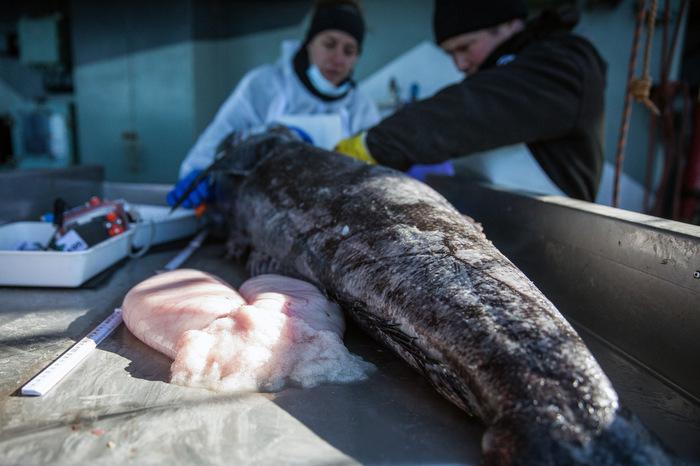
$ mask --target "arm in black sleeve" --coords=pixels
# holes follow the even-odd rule
[[[556,43],[543,42],[526,47],[512,62],[502,66],[495,66],[479,72],[457,84],[445,88],[432,97],[405,107],[370,130],[365,140],[373,157],[381,164],[404,170],[416,163],[428,164],[515,143],[525,143],[564,136],[575,126],[581,103],[584,74],[575,50]]]

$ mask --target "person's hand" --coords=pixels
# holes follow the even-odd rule
[[[418,164],[412,166],[407,172],[408,175],[421,181],[425,181],[427,176],[430,175],[453,176],[455,173],[454,167],[451,161],[449,160],[441,163],[428,165]]]
[[[377,164],[377,161],[372,156],[367,147],[365,142],[366,132],[361,132],[351,137],[343,139],[335,146],[334,150],[339,153],[369,164]]]
[[[186,208],[196,208],[211,197],[212,192],[208,177],[202,179],[196,187],[188,196],[181,205]],[[186,176],[177,182],[172,190],[167,195],[167,205],[174,206],[177,201],[186,191],[190,185],[201,172],[201,170],[193,170]]]

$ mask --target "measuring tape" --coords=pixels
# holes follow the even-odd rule
[[[21,388],[21,394],[27,396],[41,396],[45,394],[74,368],[108,336],[122,323],[122,310],[118,308],[85,337],[79,341],[25,385]],[[165,266],[165,270],[173,270],[180,266],[195,250],[201,246],[208,232],[205,228],[182,251]]]
[[[118,307],[112,314],[103,321],[91,332],[74,345],[65,353],[42,371],[21,389],[21,394],[29,396],[41,396],[45,394],[85,358],[97,345],[114,331],[122,322],[122,310]]]

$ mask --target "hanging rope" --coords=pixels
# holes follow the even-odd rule
[[[649,133],[659,133],[663,163],[658,182],[653,198],[654,202],[650,206],[652,197],[652,176],[656,170],[657,151],[655,145],[648,146],[645,192],[645,211],[655,216],[678,219],[681,211],[682,189],[682,175],[687,159],[688,145],[685,137],[690,127],[690,110],[691,104],[688,92],[688,84],[682,81],[670,81],[671,65],[676,55],[679,32],[683,23],[683,19],[689,0],[682,0],[673,29],[669,47],[669,38],[671,18],[671,0],[666,0],[664,10],[663,26],[664,30],[661,54],[658,91],[655,100],[659,106],[662,115],[658,118],[652,115],[650,122]]]
[[[631,89],[636,67],[637,54],[639,45],[639,40],[644,17],[645,5],[645,0],[638,0],[638,11],[636,21],[636,25],[633,38],[628,69],[628,76],[620,130],[617,147],[614,179],[613,186],[612,207],[618,207],[619,203],[619,194],[620,178],[624,157],[624,151],[629,130],[631,113],[632,109],[631,104],[632,96]]]
[[[659,115],[659,109],[650,98],[650,93],[652,85],[652,81],[650,73],[650,59],[658,7],[657,0],[652,0],[650,10],[646,12],[647,26],[646,42],[644,54],[643,71],[642,77],[633,79],[630,83],[630,91],[635,99],[639,102],[643,103],[654,115]]]

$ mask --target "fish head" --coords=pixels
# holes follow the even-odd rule
[[[207,214],[210,227],[215,233],[228,234],[231,228],[229,220],[240,214],[245,217],[246,212],[238,212],[237,202],[240,197],[240,188],[249,177],[261,163],[271,157],[280,150],[294,143],[305,145],[298,134],[281,125],[269,125],[253,130],[232,132],[219,144],[215,162],[205,171],[212,181],[213,189],[213,201],[207,210]],[[229,245],[229,254],[233,257],[240,257],[248,247],[241,244],[242,236],[238,241]]]
[[[231,176],[247,176],[259,164],[274,153],[275,149],[286,143],[302,141],[298,134],[281,125],[271,125],[260,129],[245,131],[234,131],[224,138],[217,148],[215,161],[208,170],[213,174],[225,174]]]
[[[604,466],[670,466],[684,464],[650,431],[641,422],[637,417],[627,410],[620,408],[610,423],[593,430],[583,429],[565,423],[537,422],[545,416],[532,415],[503,418],[487,429],[482,439],[482,449],[485,465],[511,466],[538,465]]]
[[[263,160],[273,152],[275,147],[280,147],[282,143],[302,140],[299,134],[282,125],[276,124],[272,125],[266,125],[250,130],[232,132],[218,145],[213,163],[195,177],[180,195],[173,206],[172,210],[177,209],[197,187],[201,183],[209,177],[214,185],[214,199],[219,199],[222,193],[228,193],[232,192],[231,180],[238,177],[238,181],[246,176]],[[234,181],[233,186],[238,184]]]

